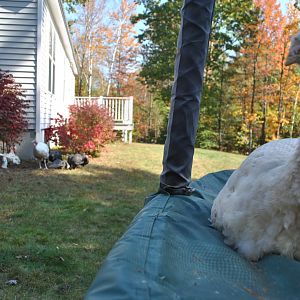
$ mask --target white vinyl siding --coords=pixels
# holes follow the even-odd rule
[[[35,123],[36,89],[36,75],[37,21],[37,0],[0,0],[0,70],[12,73],[16,80],[16,82],[21,84],[26,96],[26,99],[30,101],[30,105],[27,116],[29,123],[29,129],[35,129]]]
[[[21,84],[27,99],[31,102],[27,114],[27,118],[29,122],[29,129],[34,129],[39,128],[42,130],[46,128],[50,125],[51,118],[56,117],[57,112],[67,116],[68,106],[74,101],[75,85],[75,79],[74,70],[71,66],[70,60],[74,63],[74,57],[70,55],[70,42],[62,25],[63,15],[59,15],[57,8],[61,0],[0,0],[0,69],[4,71],[8,71],[14,75],[16,82]],[[50,31],[50,24],[52,24],[55,37],[55,41],[51,55],[49,55]],[[37,48],[39,44],[39,52],[38,81],[36,77],[37,71]],[[40,21],[38,21],[38,9],[41,9]],[[39,32],[41,40],[37,41]],[[51,74],[49,79],[49,70],[51,68]],[[37,119],[39,124],[35,125]],[[51,84],[49,89],[49,80]],[[39,111],[39,115],[35,114]]]
[[[41,92],[40,99],[40,117],[41,129],[45,129],[45,128],[49,127],[52,110],[53,103],[54,97],[49,91],[49,54],[50,32],[50,27],[51,21],[50,14],[45,0],[43,7],[42,19],[41,30],[41,54],[42,58],[41,65],[41,78],[44,78],[40,82],[40,88]]]
[[[73,103],[75,95],[75,77],[61,39],[61,38],[46,0],[45,0],[43,12],[41,33],[42,39],[42,43],[41,47],[42,57],[45,57],[42,63],[41,70],[42,74],[41,89],[40,109],[41,115],[41,130],[49,127],[52,118],[56,117],[58,112],[59,113],[67,117],[68,106]],[[50,56],[50,51],[51,29],[55,38],[55,44],[52,39],[53,50]]]

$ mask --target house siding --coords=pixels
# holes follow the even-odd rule
[[[75,77],[71,67],[70,62],[67,56],[62,42],[52,15],[47,4],[47,1],[45,0],[43,8],[41,31],[41,35],[42,39],[41,44],[41,56],[44,58],[41,67],[41,73],[44,80],[40,82],[41,95],[40,96],[40,116],[41,128],[42,130],[50,126],[51,118],[57,117],[57,113],[67,116],[68,112],[68,106],[74,102],[75,92]],[[54,94],[51,94],[48,89],[49,71],[49,51],[50,29],[50,24],[53,25],[56,38],[55,51],[55,90]]]
[[[72,50],[64,23],[63,16],[59,10],[60,6],[60,0],[0,0],[0,69],[12,73],[15,78],[17,83],[21,84],[29,104],[26,116],[29,122],[29,131],[24,134],[22,142],[16,149],[18,155],[24,159],[32,158],[32,139],[43,141],[44,129],[50,126],[51,118],[57,117],[57,113],[63,114],[66,118],[68,114],[68,106],[74,102],[75,94],[75,81],[76,65],[72,52],[70,55],[70,49]],[[56,44],[55,49],[56,57],[55,80],[55,91],[53,94],[48,90],[49,70],[49,51],[50,23],[53,24],[56,37]]]
[[[48,59],[49,61],[49,50],[50,28],[50,13],[46,1],[44,1],[43,6],[42,18],[41,29],[41,57],[43,58],[41,62],[41,77],[45,79],[40,81],[40,121],[42,130],[49,127],[52,110],[53,101],[54,96],[48,91],[49,64]]]
[[[8,71],[13,74],[17,83],[21,84],[29,104],[27,116],[29,123],[29,129],[35,129],[36,97],[36,71],[37,37],[37,0],[14,0],[4,1],[0,0],[0,69],[3,71]]]

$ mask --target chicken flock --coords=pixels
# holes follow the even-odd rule
[[[41,170],[43,162],[45,169],[48,169],[47,160],[51,162],[49,166],[50,169],[73,169],[77,168],[82,167],[89,163],[88,155],[84,154],[80,154],[80,153],[68,155],[67,161],[62,159],[62,155],[60,151],[56,150],[50,150],[47,144],[43,142],[39,142],[33,141],[34,146],[33,150],[33,154],[35,158],[39,161],[39,166]]]
[[[45,169],[73,169],[83,167],[89,163],[89,159],[87,155],[80,153],[72,154],[67,156],[67,160],[63,160],[61,151],[55,150],[50,150],[48,145],[43,142],[36,142],[34,139],[33,144],[33,155],[35,159],[39,161],[39,167],[41,170],[43,165]],[[21,162],[20,158],[15,154],[13,150],[8,153],[0,154],[0,168],[4,169],[8,168],[9,164],[19,165]]]

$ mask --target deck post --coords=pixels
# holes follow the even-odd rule
[[[133,118],[133,97],[132,95],[129,99],[129,120],[131,120],[132,122]]]
[[[132,144],[132,133],[133,133],[131,129],[129,132],[129,144]]]
[[[129,142],[128,141],[128,132],[125,128],[125,130],[122,130],[122,141],[125,143]]]

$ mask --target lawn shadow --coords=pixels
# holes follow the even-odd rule
[[[0,215],[0,237],[1,241],[0,250],[0,281],[0,298],[39,298],[40,294],[51,299],[81,299],[91,283],[99,267],[114,244],[122,235],[134,217],[143,206],[145,197],[157,190],[159,176],[150,172],[133,168],[128,170],[120,168],[112,168],[92,163],[80,169],[72,170],[39,170],[35,162],[26,168],[20,166],[5,170],[0,170],[0,204],[2,208]],[[5,281],[10,279],[18,279],[17,287],[6,286]]]

